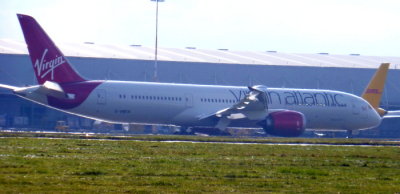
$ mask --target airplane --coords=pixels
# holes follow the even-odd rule
[[[228,127],[235,128],[263,128],[268,135],[287,137],[299,137],[306,129],[325,129],[354,131],[372,128],[378,126],[387,111],[379,108],[380,97],[377,101],[374,96],[382,93],[382,77],[386,79],[386,74],[378,79],[380,84],[369,85],[364,93],[363,98],[349,93],[331,90],[308,89],[272,88],[261,85],[244,87],[230,86],[185,84],[129,81],[88,80],[79,74],[34,18],[27,15],[17,14],[22,29],[38,84],[33,86],[21,87],[0,84],[1,88],[9,89],[17,96],[58,110],[88,118],[114,123],[131,123],[161,125],[175,125],[183,128],[196,127],[213,128],[222,130]],[[388,63],[380,67],[386,67],[387,72]]]
[[[365,89],[361,97],[370,103],[370,104],[378,113],[383,118],[389,118],[400,117],[400,112],[399,110],[389,111],[383,109],[379,107],[380,105],[381,100],[385,83],[388,69],[390,64],[388,63],[382,63]]]

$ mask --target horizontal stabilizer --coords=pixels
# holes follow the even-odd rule
[[[11,86],[10,85],[0,84],[0,88],[8,89],[13,91],[17,89],[19,89],[19,87]]]
[[[58,98],[68,98],[68,96],[61,87],[58,83],[49,81],[47,81],[37,89],[37,92],[47,95],[52,96]]]
[[[48,81],[47,81],[42,85],[45,87],[50,90],[56,91],[59,92],[64,93],[64,91],[59,84],[58,84],[54,82]]]
[[[387,113],[382,117],[385,118],[400,118],[400,111],[387,111]]]

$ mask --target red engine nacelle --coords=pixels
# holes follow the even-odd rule
[[[294,111],[286,110],[282,110],[284,111],[279,111],[271,113],[268,116],[265,120],[260,123],[261,125],[267,133],[273,135],[277,136],[290,137],[296,137],[301,135],[305,130],[306,122],[305,117],[302,113]]]

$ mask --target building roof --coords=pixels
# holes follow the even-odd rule
[[[369,56],[365,56],[357,54],[341,55],[325,53],[305,54],[277,52],[278,51],[233,51],[226,49],[218,49],[214,50],[200,49],[194,47],[180,48],[162,48],[158,47],[158,60],[167,61],[195,62],[210,63],[226,63],[252,65],[278,65],[301,66],[336,67],[367,68],[376,68],[381,62],[388,62],[392,64],[391,67],[395,69],[400,68],[400,57]],[[135,59],[142,60],[154,60],[154,47],[143,46],[139,45],[121,45],[99,44],[88,42],[83,43],[56,43],[66,56],[82,57],[103,58]],[[7,39],[0,39],[0,53],[7,54],[28,54],[25,42]]]

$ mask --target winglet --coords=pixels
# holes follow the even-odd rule
[[[383,92],[386,79],[387,73],[390,63],[382,63],[372,78],[368,85],[365,89],[362,95],[362,98],[368,102],[382,117],[386,112],[383,108],[379,108]]]

